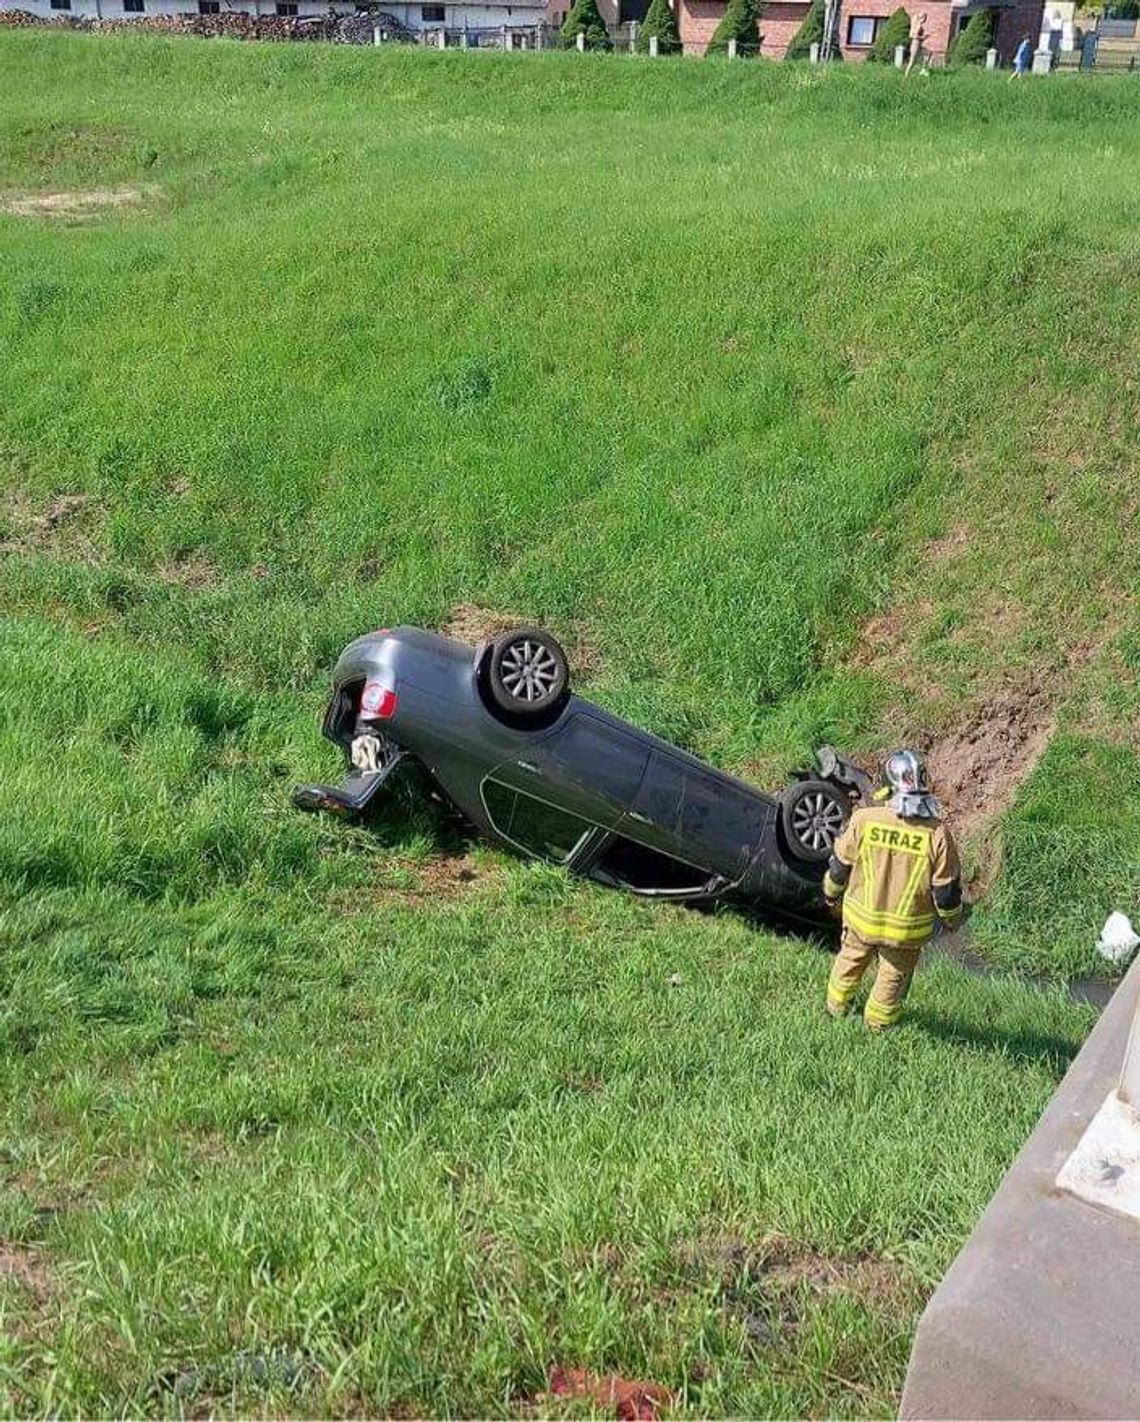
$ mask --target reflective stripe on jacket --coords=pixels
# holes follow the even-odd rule
[[[829,873],[824,892],[835,899],[835,888],[843,891],[843,920],[865,943],[890,945],[923,943],[931,936],[938,912],[950,924],[960,916],[960,863],[952,835],[941,820],[904,818],[885,805],[857,809],[832,849],[835,861],[849,871],[842,887]]]

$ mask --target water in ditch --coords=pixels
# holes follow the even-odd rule
[[[1059,986],[1058,981],[1039,974],[1013,972],[1007,968],[999,968],[988,962],[971,947],[968,931],[964,929],[955,933],[937,935],[924,951],[930,957],[941,957],[954,963],[970,974],[984,978],[1012,978],[1043,991],[1053,991]],[[1121,976],[1110,979],[1079,977],[1062,984],[1071,999],[1082,1004],[1092,1006],[1099,1012],[1105,1008],[1119,985]]]

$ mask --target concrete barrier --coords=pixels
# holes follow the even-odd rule
[[[1140,1118],[1133,1109],[1140,1080],[1140,1032],[1131,1032],[1140,996],[1139,957],[1107,1006],[1025,1146],[925,1310],[917,1330],[899,1414],[903,1419],[1112,1419],[1140,1417],[1140,1351],[1137,1347],[1137,1282],[1140,1278]]]

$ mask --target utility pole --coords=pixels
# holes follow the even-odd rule
[[[821,63],[839,58],[841,53],[839,35],[841,0],[826,0],[824,13],[822,38],[820,43],[819,58]]]

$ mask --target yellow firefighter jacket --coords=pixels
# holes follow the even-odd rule
[[[940,819],[904,818],[886,805],[857,808],[833,847],[833,857],[824,882],[824,895],[833,903],[843,896],[843,922],[868,944],[889,946],[908,945],[920,946],[933,932],[937,913],[948,926],[955,926],[961,915],[960,862],[952,834]]]

